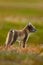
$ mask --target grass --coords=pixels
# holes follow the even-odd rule
[[[20,1],[20,0],[17,1],[17,0],[14,0],[12,1],[12,0],[11,1],[9,0],[7,1],[7,0],[3,0],[2,1],[0,0],[0,15],[2,15],[2,16],[4,15],[5,16],[5,15],[25,15],[25,16],[43,16],[43,4],[42,3],[43,3],[43,0],[41,0],[41,4],[40,4],[40,2],[39,2],[40,0],[37,1],[37,0],[34,1],[34,0],[29,0],[29,1],[28,0],[25,0],[25,3],[24,0]],[[40,5],[38,5],[39,3]],[[16,3],[16,4],[15,3]],[[42,5],[41,5],[42,4]],[[37,8],[38,7],[38,8]]]
[[[30,8],[21,8],[17,7],[19,8],[9,7],[4,7],[6,8],[2,7],[0,9],[0,14],[3,15],[19,15],[32,16],[43,16],[43,9]],[[5,6],[6,6],[6,5],[5,4]]]
[[[43,49],[42,48],[41,53],[39,47],[37,49],[37,44],[38,46],[39,44],[43,44],[43,0],[0,0],[0,48],[2,45],[2,48],[0,50],[0,65],[43,65],[43,54],[41,57],[40,54],[43,53]],[[26,21],[22,22],[21,21],[15,22],[6,21],[3,19],[7,17],[8,15],[8,17],[12,16],[16,16],[19,17],[17,16],[22,17],[27,17],[27,19],[30,15],[30,17],[29,21],[31,19],[33,25],[36,27],[37,31],[37,32],[32,34],[29,39],[27,43],[28,47],[30,43],[31,46],[30,47],[23,49],[19,48],[18,46],[19,44],[18,43],[14,45],[16,46],[14,48],[13,51],[11,47],[10,49],[11,51],[4,49],[6,50],[2,50],[3,46],[5,43],[6,38],[7,34],[10,29],[15,29],[19,30],[24,28],[26,24],[27,26],[28,22],[24,22]],[[36,19],[35,19],[33,24],[33,20],[32,17],[36,17]],[[32,44],[35,44],[36,46],[35,47],[33,46],[32,48]],[[37,53],[32,53],[35,51]],[[38,20],[39,18],[39,22]],[[29,51],[30,49],[30,53]],[[35,22],[36,21],[38,22]],[[15,48],[16,47],[18,48]]]
[[[26,24],[27,26],[27,23],[26,22],[22,23],[24,22],[18,22],[14,23],[10,22],[4,22],[2,23],[4,24],[0,23],[0,45],[3,45],[5,41],[7,34],[10,29],[15,29],[19,30],[24,28]],[[42,44],[43,42],[43,35],[42,37],[43,33],[43,24],[40,25],[40,24],[33,23],[34,27],[35,26],[37,30],[37,32],[32,34],[30,37],[28,41],[30,43],[38,44]],[[3,41],[2,42],[2,40],[3,40]],[[40,41],[39,42],[39,40],[40,40]]]
[[[27,2],[32,3],[43,2],[43,0],[39,1],[41,0],[34,0],[36,1],[32,0],[0,0],[2,2]]]
[[[16,23],[18,24],[14,23],[15,24],[12,23],[4,22],[2,23],[4,24],[0,23],[1,27],[0,25],[0,44],[3,44],[5,41],[5,39],[9,30],[11,29],[15,29],[13,28],[17,29],[18,27],[18,29],[23,27],[25,25],[24,23],[22,27],[21,23]],[[3,34],[4,34],[4,35],[3,36]],[[2,40],[3,40],[3,41],[2,42]]]
[[[13,65],[30,65],[30,64],[33,64],[34,65],[34,64],[36,65],[37,64],[37,65],[43,65],[43,62],[42,62],[43,58],[38,56],[37,54],[35,55],[30,53],[29,54],[20,54],[20,53],[17,53],[13,51],[10,51],[10,52],[5,51],[4,52],[2,51],[0,52],[0,58],[1,60],[0,60],[1,65],[6,64],[6,65],[8,64],[9,65],[9,64],[12,65],[13,64]],[[41,59],[41,60],[40,60]],[[4,61],[4,62],[3,62]],[[2,62],[3,62],[3,63]]]

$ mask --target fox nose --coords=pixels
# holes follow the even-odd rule
[[[33,32],[37,32],[37,30],[35,29],[33,29]]]

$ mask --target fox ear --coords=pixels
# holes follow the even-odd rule
[[[29,25],[31,25],[31,22],[29,22]]]

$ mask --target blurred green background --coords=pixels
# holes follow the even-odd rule
[[[37,32],[31,35],[27,43],[29,43],[27,44],[29,47],[29,44],[34,44],[37,46],[37,45],[42,44],[43,44],[43,0],[0,0],[0,47],[2,44],[2,47],[5,43],[6,38],[7,34],[10,29],[15,29],[19,30],[24,28],[25,26],[26,25],[30,22],[36,27],[37,31]],[[43,57],[41,56],[42,57],[38,56],[40,55],[40,52],[39,55],[37,54],[35,54],[35,55],[31,53],[27,54],[28,53],[22,54],[18,53],[14,51],[7,52],[9,51],[5,50],[7,51],[1,51],[2,49],[0,51],[0,64],[3,65],[43,65]],[[19,45],[18,43],[17,46]],[[42,51],[43,53],[43,50]]]
[[[8,31],[12,28],[15,29],[20,29],[24,28],[24,26],[28,24],[29,22],[33,22],[31,23],[36,27],[37,31],[38,32],[30,36],[29,43],[40,44],[42,44],[43,42],[43,0],[0,0],[0,45],[4,44]]]

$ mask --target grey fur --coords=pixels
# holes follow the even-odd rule
[[[33,25],[29,23],[23,30],[11,30],[9,31],[7,36],[6,43],[5,42],[6,46],[12,45],[14,41],[14,44],[17,39],[21,44],[22,41],[23,45],[23,49],[25,47],[25,43],[26,43],[30,34],[31,33],[36,31],[36,30],[33,26]]]

